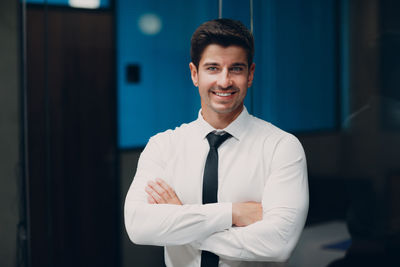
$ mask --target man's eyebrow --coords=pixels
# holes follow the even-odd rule
[[[202,65],[204,66],[219,66],[219,64],[215,62],[207,62]]]
[[[237,63],[234,63],[230,66],[233,67],[240,67],[238,66],[244,67],[246,67],[249,66],[245,63],[239,62],[235,62]],[[206,67],[209,66],[217,66],[221,65],[215,62],[207,62],[202,65]]]
[[[246,63],[236,62],[238,63],[233,63],[232,66],[235,67],[239,67],[239,66],[243,67],[247,67],[248,65]]]

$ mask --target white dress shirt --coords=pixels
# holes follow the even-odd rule
[[[219,266],[268,266],[267,262],[286,261],[296,244],[304,225],[308,209],[308,187],[306,161],[303,149],[297,138],[262,120],[252,116],[244,108],[240,115],[224,130],[233,136],[219,146],[218,195],[218,203],[202,205],[202,184],[204,167],[209,148],[206,135],[215,129],[204,120],[200,112],[197,120],[187,124],[183,124],[174,130],[168,130],[152,137],[140,157],[136,174],[126,197],[125,206],[125,226],[130,239],[137,244],[165,246],[165,262],[167,266],[182,267],[200,267],[201,250],[211,251],[220,257]],[[156,178],[162,178],[173,188],[183,205],[157,204],[148,204],[145,189],[147,182]],[[232,227],[232,203],[249,201],[262,202],[263,219],[246,227]]]

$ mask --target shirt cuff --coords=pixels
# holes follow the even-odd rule
[[[212,232],[216,232],[221,231],[228,229],[232,226],[232,203],[214,203],[210,204],[206,204],[202,206],[206,209],[207,219],[207,221],[211,224],[208,224],[215,227]]]

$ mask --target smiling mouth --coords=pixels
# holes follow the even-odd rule
[[[236,93],[237,92],[211,92],[214,94],[218,96],[225,97],[230,96]]]

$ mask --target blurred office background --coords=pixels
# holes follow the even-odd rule
[[[1,0],[0,8],[0,266],[56,267],[61,266],[163,266],[163,250],[159,247],[133,245],[128,239],[123,224],[123,204],[125,195],[135,173],[138,158],[149,137],[156,133],[196,119],[200,107],[198,94],[191,82],[188,65],[191,33],[204,21],[222,16],[240,20],[253,30],[256,44],[256,77],[245,103],[250,112],[296,135],[304,146],[308,162],[310,193],[310,208],[305,230],[290,260],[281,266],[299,267],[348,266],[392,266],[400,243],[400,0],[171,0]]]

